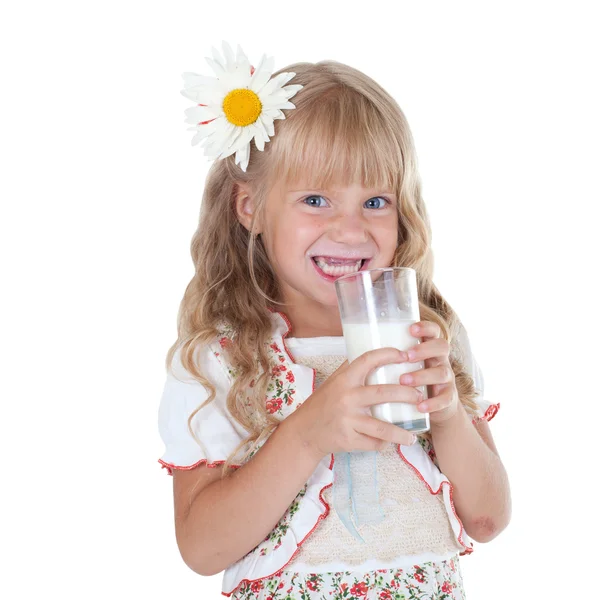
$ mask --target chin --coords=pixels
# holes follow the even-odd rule
[[[323,306],[339,309],[337,297],[335,290],[324,291],[316,294],[314,290],[311,294],[307,294],[307,297],[312,299],[314,302],[319,304]]]

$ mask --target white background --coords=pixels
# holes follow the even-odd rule
[[[511,525],[497,538],[461,560],[469,600],[590,598],[597,594],[597,497],[590,487],[597,472],[598,391],[597,222],[599,145],[598,32],[593,2],[308,2],[171,2],[22,2],[3,5],[0,14],[1,110],[2,390],[1,446],[3,459],[1,596],[5,598],[220,598],[221,575],[204,579],[184,565],[174,540],[172,480],[156,461],[163,451],[156,424],[166,351],[175,338],[176,310],[193,270],[189,250],[208,164],[182,120],[190,102],[180,95],[184,70],[213,75],[204,58],[223,39],[242,47],[254,65],[263,53],[274,56],[276,70],[292,62],[332,59],[355,66],[374,78],[397,99],[412,126],[434,238],[435,283],[467,325],[476,357],[484,373],[486,398],[503,406],[490,425],[511,480],[514,507]]]

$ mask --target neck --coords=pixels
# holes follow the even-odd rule
[[[338,307],[327,307],[320,305],[318,308],[314,306],[309,310],[304,306],[288,304],[274,309],[285,314],[291,325],[290,337],[296,337],[300,338],[309,337],[334,336],[343,336],[343,331]]]

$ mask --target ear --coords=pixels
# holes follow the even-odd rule
[[[248,185],[241,183],[237,183],[235,186],[235,204],[236,214],[239,221],[249,232],[251,229],[251,223],[255,212],[255,208],[253,198],[253,193]],[[254,226],[254,233],[256,234],[260,233],[260,227],[257,219]]]

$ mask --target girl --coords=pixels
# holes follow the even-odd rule
[[[272,62],[264,57],[255,70],[238,46],[237,58],[227,44],[209,60],[217,79],[187,73],[184,95],[198,104],[186,112],[209,156],[215,159],[207,178],[199,224],[191,245],[195,274],[185,291],[178,317],[178,338],[167,354],[167,377],[159,409],[159,430],[166,449],[159,462],[173,476],[176,539],[183,559],[192,570],[207,576],[224,571],[222,594],[237,600],[320,600],[465,598],[458,556],[472,552],[472,540],[488,542],[507,526],[510,516],[509,484],[487,423],[500,407],[483,400],[483,381],[461,321],[433,284],[430,221],[421,195],[413,140],[403,112],[385,90],[361,72],[338,62],[297,63],[271,77]],[[343,273],[391,266],[412,267],[417,273],[421,321],[411,326],[416,345],[407,353],[389,347],[371,351],[348,364],[333,281]],[[332,501],[337,482],[336,453],[356,451],[358,457],[377,450],[377,473],[383,521],[359,525],[360,541],[345,527]],[[369,406],[388,401],[412,402],[430,414],[431,430],[418,436],[370,416]],[[403,361],[422,361],[424,368],[401,377],[397,385],[365,385],[366,376],[378,366]],[[368,465],[359,462],[355,477],[367,476]],[[428,399],[422,402],[416,387],[427,385]]]

